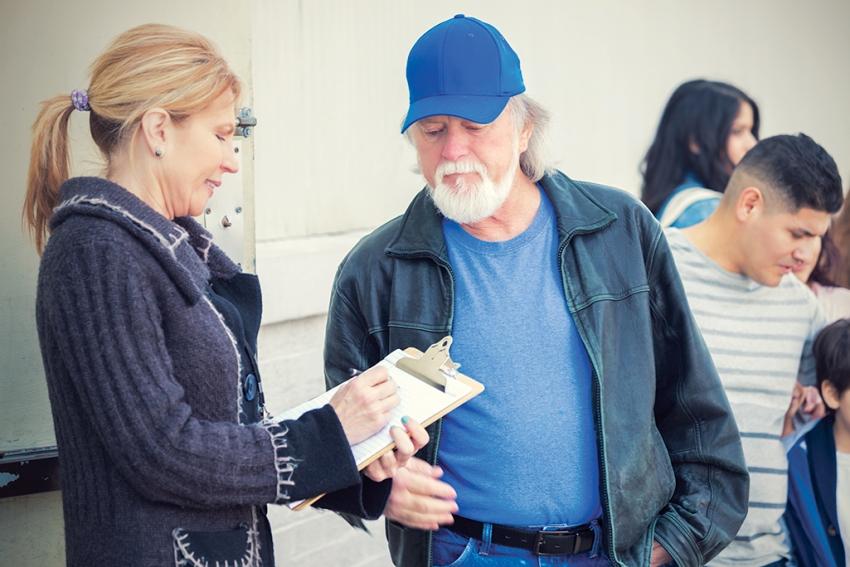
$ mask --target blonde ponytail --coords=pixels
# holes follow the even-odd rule
[[[68,122],[74,107],[69,94],[57,96],[42,103],[40,112],[32,128],[33,136],[23,212],[23,220],[39,254],[43,251],[49,232],[49,222],[53,210],[59,203],[59,191],[62,184],[70,177],[70,157],[68,127]]]

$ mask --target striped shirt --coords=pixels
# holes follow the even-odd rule
[[[815,335],[826,323],[825,317],[813,293],[792,274],[785,276],[777,287],[762,286],[745,275],[728,272],[707,256],[676,228],[666,232],[692,311],[714,361],[738,425],[751,479],[748,515],[735,540],[709,565],[716,566],[761,567],[790,555],[789,542],[780,520],[786,506],[787,492],[787,460],[779,438],[795,381],[808,385],[816,383],[811,347]]]

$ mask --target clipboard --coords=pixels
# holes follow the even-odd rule
[[[416,407],[428,414],[418,420],[423,427],[428,426],[482,392],[484,385],[456,371],[460,365],[453,362],[448,352],[453,338],[447,336],[427,349],[424,353],[412,347],[399,351],[395,351],[383,359],[379,364],[389,368],[390,374],[399,383],[403,380],[409,386],[414,386],[411,391],[400,386],[399,391],[402,401],[387,426],[371,438],[352,447],[360,471],[394,448],[395,444],[388,432],[398,410],[408,404],[417,405],[425,399],[442,401],[439,407]],[[279,416],[278,421],[296,418],[305,412],[322,406],[331,398],[335,388]],[[321,498],[323,494],[289,505],[292,510],[300,511],[310,506]],[[357,448],[368,448],[368,457],[357,460]],[[423,392],[431,393],[427,396],[421,396]],[[423,390],[426,386],[432,390]],[[296,416],[292,416],[303,408]]]

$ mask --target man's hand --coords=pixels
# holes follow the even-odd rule
[[[437,530],[440,526],[453,523],[452,514],[459,510],[455,500],[457,495],[452,487],[439,479],[443,473],[439,467],[434,467],[422,460],[414,457],[409,460],[406,466],[397,470],[393,480],[392,490],[384,514],[388,518],[409,527],[425,530]]]
[[[794,417],[805,401],[805,388],[797,381],[792,391],[792,396],[791,401],[785,415],[781,437],[784,438],[793,433],[796,429],[794,422]]]
[[[794,422],[794,417],[799,411],[810,420],[821,418],[826,414],[826,409],[822,398],[817,388],[813,386],[804,387],[799,382],[795,382],[791,402],[785,416],[781,436],[783,438],[793,433],[796,429]]]
[[[651,558],[651,567],[660,567],[674,560],[670,555],[662,545],[658,543],[659,542],[654,539]]]
[[[826,415],[826,411],[824,403],[818,388],[814,386],[804,387],[804,398],[802,408],[803,413],[808,416],[810,420],[821,418]]]
[[[426,430],[417,422],[405,416],[402,421],[407,430],[400,427],[394,426],[389,431],[396,444],[395,450],[386,453],[377,460],[368,465],[363,473],[376,482],[380,482],[386,479],[394,477],[398,469],[404,467],[416,452],[427,444],[430,438]]]

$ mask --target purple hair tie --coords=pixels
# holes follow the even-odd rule
[[[76,110],[83,111],[91,111],[91,107],[89,103],[87,92],[85,89],[81,90],[74,89],[71,94],[71,98],[73,105]]]

